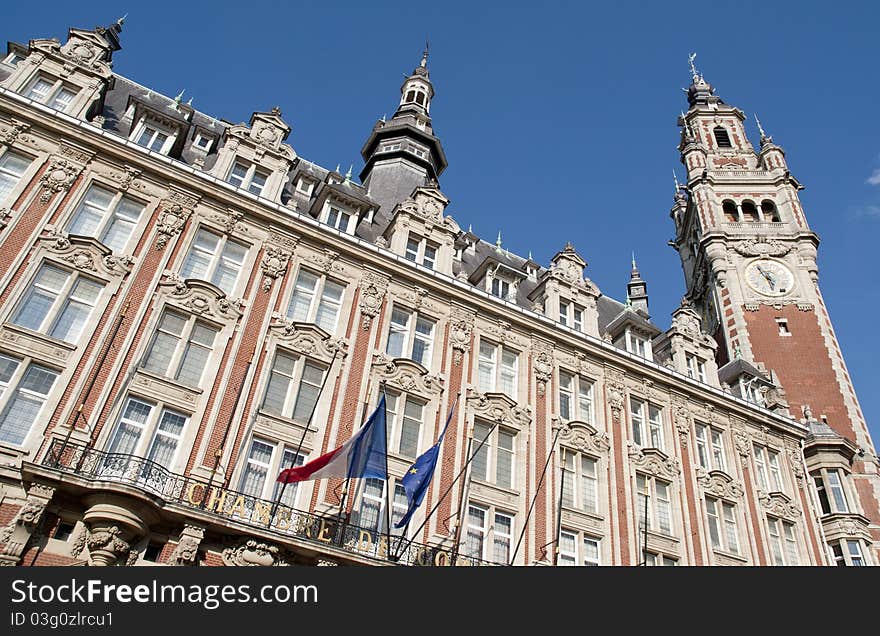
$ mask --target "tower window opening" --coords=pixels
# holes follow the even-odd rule
[[[726,129],[720,126],[714,128],[714,134],[717,145],[720,148],[728,148],[732,147],[729,135]]]
[[[417,92],[413,90],[409,90],[406,95],[405,102],[410,103],[415,101],[416,93]]]
[[[722,204],[723,213],[727,222],[736,222],[739,220],[736,205],[733,201],[729,200],[725,200]]]
[[[416,93],[415,101],[420,105],[424,105],[425,101],[425,97],[424,93],[420,92]]]
[[[769,200],[763,200],[761,203],[761,208],[765,222],[773,222],[777,223],[781,221],[778,210],[773,202]]]
[[[749,222],[759,222],[759,217],[757,208],[752,201],[743,201],[741,205],[742,212],[744,221]]]

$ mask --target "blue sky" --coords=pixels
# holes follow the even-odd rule
[[[684,291],[678,256],[666,243],[671,237],[672,169],[679,170],[677,114],[687,106],[682,88],[688,85],[687,53],[697,51],[697,65],[722,99],[760,117],[767,132],[785,149],[792,173],[807,187],[800,196],[812,228],[820,235],[820,283],[874,439],[880,436],[878,345],[872,317],[880,313],[880,283],[868,263],[880,237],[880,83],[876,82],[878,6],[872,3],[824,2],[601,3],[544,1],[539,3],[413,2],[133,2],[12,3],[5,8],[0,39],[27,42],[30,38],[65,37],[68,26],[93,27],[128,13],[114,70],[169,96],[184,88],[198,110],[232,121],[246,121],[252,112],[278,105],[293,128],[289,141],[300,155],[327,167],[362,165],[359,151],[376,119],[395,110],[402,76],[418,63],[426,36],[431,43],[430,71],[437,92],[431,114],[450,163],[440,185],[453,202],[448,211],[464,226],[491,241],[502,230],[505,247],[544,263],[570,239],[589,263],[587,274],[609,295],[623,298],[633,250],[649,287],[652,316],[664,328]],[[757,133],[750,121],[751,140],[757,144]]]

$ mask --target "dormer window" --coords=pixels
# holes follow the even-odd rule
[[[135,135],[134,140],[138,145],[160,153],[165,154],[173,141],[170,135],[152,124],[142,123],[139,127],[140,133]]]
[[[627,329],[625,335],[626,351],[647,359],[652,359],[651,344],[649,340]]]
[[[424,147],[414,144],[410,144],[409,148],[412,153],[421,158],[427,157],[427,151]]]
[[[701,359],[693,355],[687,354],[686,355],[687,376],[691,378],[699,381],[706,384],[706,369],[705,362]]]
[[[510,293],[510,282],[497,278],[492,278],[491,293],[500,298],[507,300]]]
[[[731,148],[732,146],[728,132],[724,127],[718,126],[714,128],[713,132],[716,142],[718,148]]]
[[[332,205],[328,207],[327,217],[325,222],[341,232],[352,234],[354,230],[354,215],[338,207]]]
[[[759,379],[755,377],[749,378],[742,376],[739,381],[740,394],[744,399],[760,406],[764,406],[764,401],[762,396],[755,383]]]
[[[200,150],[204,152],[209,152],[213,144],[214,139],[211,137],[200,132],[196,136],[193,142],[193,145]]]
[[[576,304],[565,301],[560,301],[560,312],[559,321],[562,325],[571,326],[577,331],[583,332],[583,308]]]
[[[16,66],[22,61],[27,58],[23,55],[18,52],[13,51],[2,61],[6,64],[12,66]]]
[[[42,76],[38,76],[31,84],[25,95],[26,97],[43,104],[51,108],[64,112],[76,96],[78,92],[75,88],[66,85],[60,80],[54,80],[50,78]]]
[[[307,196],[310,196],[312,191],[313,186],[313,182],[307,179],[300,177],[297,182],[296,187],[297,191]]]
[[[257,196],[261,196],[269,176],[269,172],[263,169],[259,168],[254,164],[249,164],[240,160],[236,160],[227,178],[227,182],[237,187],[246,189]]]

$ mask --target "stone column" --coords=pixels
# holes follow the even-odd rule
[[[6,542],[0,549],[0,566],[14,566],[19,564],[29,541],[43,517],[46,508],[55,493],[55,488],[39,484],[33,484],[28,491],[26,501],[10,525],[0,531],[0,543]]]
[[[82,518],[88,529],[86,544],[89,551],[91,564],[98,566],[109,566],[127,562],[134,544],[136,540],[148,534],[148,521],[155,521],[158,517],[141,504],[128,498],[109,494],[97,494],[84,497],[84,503],[89,506]]]

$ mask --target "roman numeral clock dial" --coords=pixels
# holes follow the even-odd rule
[[[781,296],[790,292],[794,285],[794,277],[790,269],[779,261],[768,259],[761,259],[751,262],[746,269],[746,280],[750,287],[759,293],[766,296]]]

